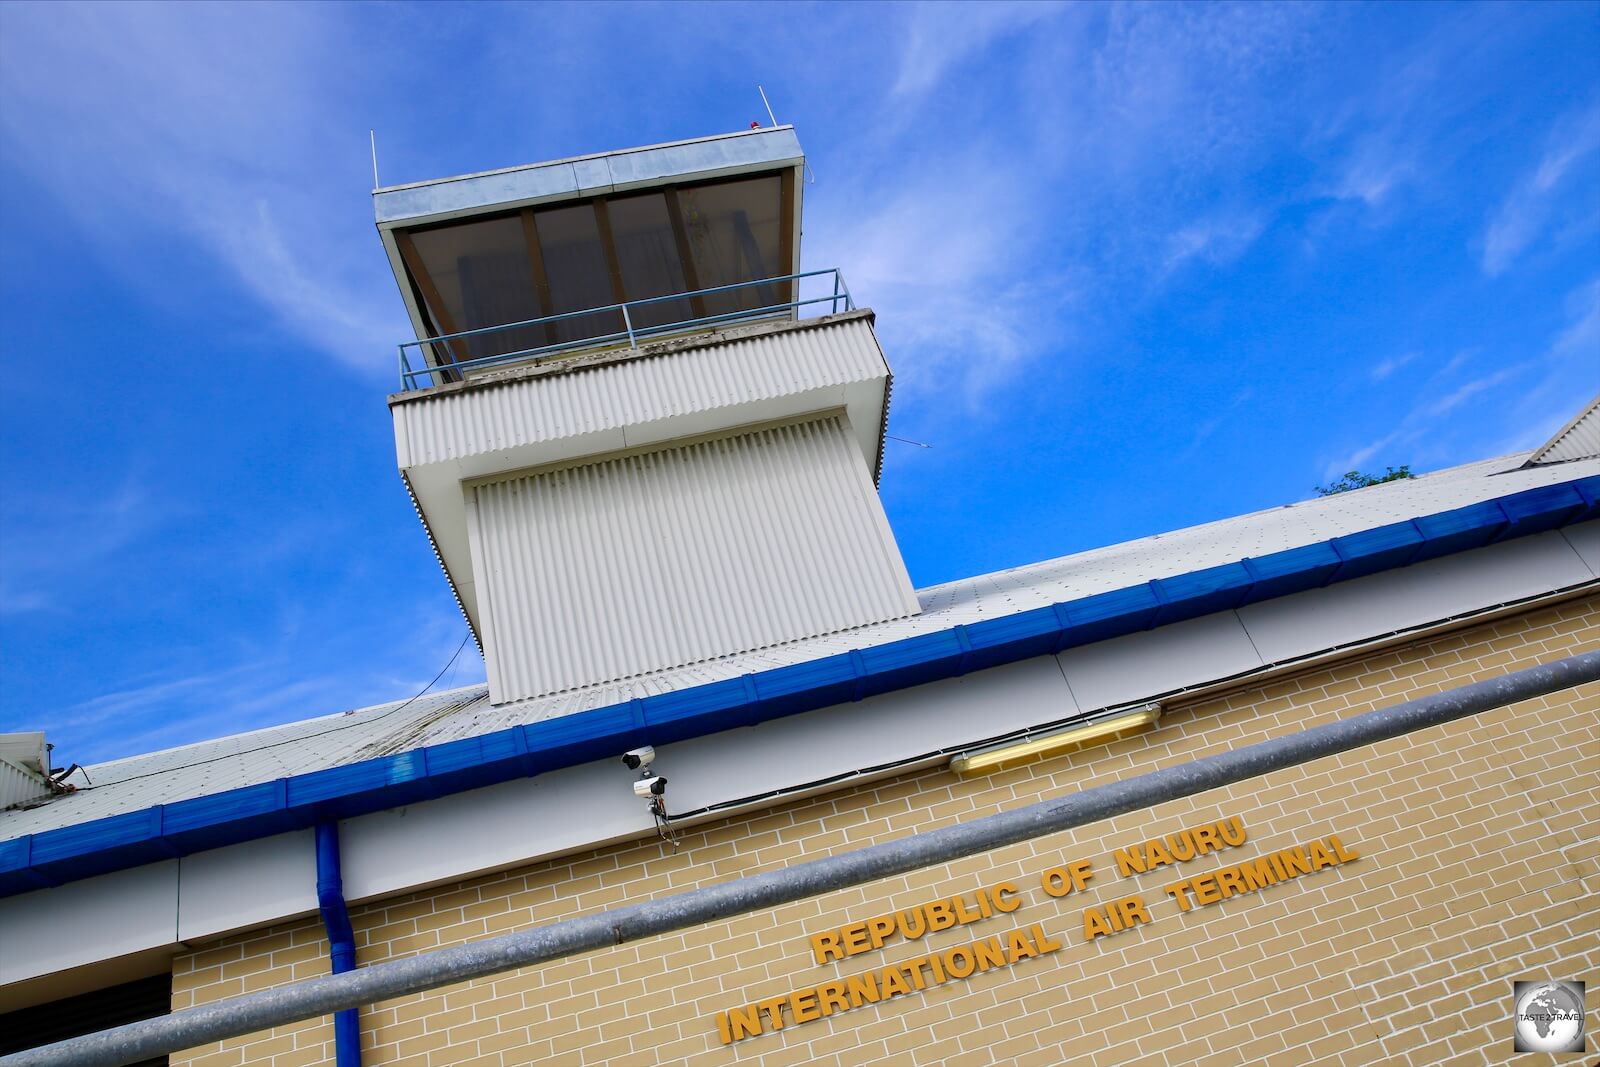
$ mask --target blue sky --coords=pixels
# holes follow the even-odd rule
[[[411,695],[446,662],[466,631],[397,477],[385,402],[406,320],[371,221],[368,130],[376,128],[383,181],[394,183],[739,129],[764,116],[756,84],[798,129],[818,181],[806,189],[805,265],[842,268],[858,300],[874,308],[896,381],[890,432],[934,446],[889,445],[882,494],[916,584],[932,584],[1300,499],[1348,467],[1433,469],[1536,445],[1600,388],[1600,12],[1594,4],[1322,6],[777,5],[11,5],[0,7],[0,260],[6,376],[0,403],[0,729],[45,728],[61,762],[96,760]],[[441,685],[483,677],[471,646]]]

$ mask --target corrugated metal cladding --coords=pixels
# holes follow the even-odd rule
[[[0,759],[0,810],[48,795],[51,791],[48,785],[38,776],[4,759]]]
[[[1600,395],[1596,397],[1590,404],[1530,457],[1529,464],[1540,465],[1563,462],[1600,456]]]
[[[399,467],[403,469],[526,445],[623,428],[754,401],[887,377],[887,367],[866,316],[731,340],[658,358],[644,357],[428,397],[395,405]]]
[[[919,605],[856,442],[845,420],[836,416],[477,486],[472,549],[488,643],[485,651],[492,697],[500,703],[598,683],[916,613]]]

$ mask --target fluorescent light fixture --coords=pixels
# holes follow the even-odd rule
[[[1009,768],[1027,762],[1048,757],[1091,743],[1107,743],[1129,732],[1156,724],[1161,715],[1161,705],[1153,702],[1139,707],[1118,712],[1100,719],[1027,739],[983,748],[959,754],[951,759],[950,767],[958,776],[969,777]]]

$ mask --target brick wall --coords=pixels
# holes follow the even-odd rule
[[[363,1009],[365,1063],[390,1065],[659,1064],[1035,1063],[1511,1061],[1510,980],[1530,976],[1588,979],[1591,1006],[1600,998],[1600,685],[1591,685],[1057,835],[750,916]],[[688,831],[676,855],[655,841],[619,846],[352,909],[361,963],[377,962],[736,877],[1025,804],[1600,646],[1600,597],[1593,596],[1172,708],[1153,732],[1074,755],[964,782],[943,769],[924,771]],[[1063,948],[1013,965],[724,1045],[716,1013],[1038,923]],[[175,962],[175,1009],[326,971],[326,945],[315,918],[200,948]],[[1017,911],[818,966],[808,935],[1007,880],[1020,887]],[[1183,913],[1164,885],[1335,833],[1360,859]],[[171,1062],[199,1067],[332,1062],[331,1021],[321,1020],[196,1050]],[[1125,846],[1226,817],[1239,817],[1249,836],[1242,846],[1149,873],[1120,877],[1111,855]],[[1081,917],[1086,907],[1140,894],[1152,921],[1086,942]],[[1092,861],[1096,878],[1083,890],[1055,900],[1041,888],[1041,872],[1080,857]]]

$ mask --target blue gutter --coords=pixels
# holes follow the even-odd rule
[[[319,910],[329,939],[331,968],[333,975],[353,970],[357,967],[355,941],[343,892],[338,823],[333,821],[321,821],[315,825],[316,891]],[[361,1067],[359,1009],[347,1009],[334,1013],[336,1067]]]
[[[0,842],[0,897],[300,828],[400,806],[601,759],[645,744],[661,745],[1022,660],[1600,517],[1600,474],[1526,491],[1296,548],[833,656],[409,751],[136,811]]]

